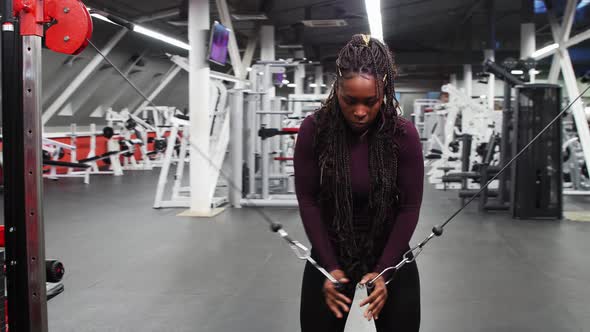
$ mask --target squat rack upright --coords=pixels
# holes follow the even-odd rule
[[[42,41],[45,36],[45,46],[53,51],[69,54],[78,54],[84,49],[92,32],[92,20],[85,6],[78,0],[4,0],[2,4],[2,55],[2,110],[4,169],[4,208],[6,249],[5,254],[8,312],[8,327],[11,332],[44,332],[48,330],[45,258],[45,249],[42,198],[42,168],[41,81]],[[53,24],[45,31],[46,23]],[[2,325],[0,331],[5,331],[6,326]]]

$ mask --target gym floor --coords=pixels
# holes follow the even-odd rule
[[[66,266],[65,292],[48,302],[50,331],[198,331],[202,332],[235,331],[299,331],[299,289],[304,263],[296,259],[287,245],[272,232],[253,209],[229,209],[215,218],[205,219],[175,217],[181,210],[152,210],[157,172],[127,172],[124,177],[93,177],[88,187],[78,179],[45,180],[45,198],[46,256],[62,260]],[[479,214],[475,205],[466,209],[446,230],[442,238],[433,240],[418,259],[422,289],[422,331],[590,331],[590,240],[590,222],[512,220],[507,213]],[[421,218],[412,243],[416,243],[429,234],[432,226],[441,222],[460,205],[454,191],[437,191],[426,185]],[[264,212],[283,224],[293,237],[308,244],[296,209],[268,209]],[[566,205],[566,209],[580,210],[588,206],[590,198],[577,198]]]

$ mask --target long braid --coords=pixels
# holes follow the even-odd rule
[[[397,113],[398,103],[395,95],[394,82],[396,73],[393,58],[387,46],[373,39],[369,41],[362,35],[355,35],[352,39],[340,52],[337,62],[338,74],[335,86],[342,83],[343,79],[353,74],[367,74],[375,77],[377,91],[384,91],[384,102],[377,120],[376,129],[369,136],[369,161],[370,183],[369,206],[371,213],[371,226],[367,234],[355,234],[353,223],[353,205],[350,173],[350,159],[347,126],[338,104],[334,88],[325,104],[315,113],[317,130],[314,143],[321,170],[321,189],[319,198],[323,208],[324,218],[332,227],[332,238],[337,244],[339,257],[350,277],[358,278],[367,272],[376,263],[375,238],[383,235],[388,210],[394,206],[399,193],[397,186],[397,170],[399,149],[393,138],[397,133]]]

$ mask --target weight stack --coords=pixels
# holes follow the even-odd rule
[[[561,219],[563,211],[562,182],[562,153],[561,149],[562,137],[561,119],[559,119],[535,142],[515,162],[512,166],[511,192],[513,200],[511,207],[513,218],[526,219]],[[512,143],[514,155],[522,149],[561,112],[561,86],[549,84],[528,84],[515,87],[517,104],[514,116],[514,128],[515,138]]]

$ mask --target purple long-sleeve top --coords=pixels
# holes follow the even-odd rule
[[[374,272],[380,272],[387,267],[397,264],[408,247],[418,221],[423,192],[424,167],[421,143],[416,129],[412,123],[400,117],[401,133],[394,138],[399,147],[397,185],[400,193],[398,205],[389,209],[391,221],[387,223],[386,229],[388,233],[382,253],[373,269]],[[301,218],[307,235],[321,265],[329,271],[341,268],[335,249],[329,235],[329,223],[322,221],[322,213],[318,198],[320,190],[320,168],[313,146],[315,131],[314,116],[309,116],[303,122],[299,130],[294,157],[296,194],[298,199]],[[351,183],[353,198],[353,222],[366,222],[369,215],[368,206],[370,189],[369,168],[369,150],[368,141],[361,136],[355,135],[350,146],[350,159]]]

